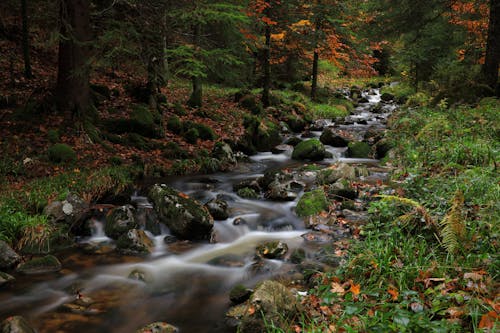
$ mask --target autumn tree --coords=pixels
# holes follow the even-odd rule
[[[57,80],[56,93],[56,100],[59,111],[76,119],[81,120],[86,116],[91,105],[90,98],[89,73],[89,62],[90,22],[90,0],[60,0],[60,31]]]

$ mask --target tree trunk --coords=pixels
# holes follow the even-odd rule
[[[24,74],[27,79],[29,79],[33,77],[31,66],[30,55],[29,27],[28,17],[27,12],[27,0],[21,0],[21,5],[22,27],[22,44],[24,63]]]
[[[188,105],[196,108],[201,107],[202,103],[202,82],[201,77],[197,76],[192,76],[192,92],[189,100]],[[200,41],[199,41],[201,34],[201,26],[198,22],[193,29],[193,44],[196,50],[198,49]],[[196,57],[196,51],[195,54]]]
[[[264,50],[263,69],[264,73],[263,82],[262,103],[264,107],[268,107],[270,104],[270,90],[271,76],[270,59],[271,37],[271,28],[269,24],[266,24],[265,31],[265,46]]]
[[[89,58],[88,45],[90,38],[90,15],[89,0],[61,0],[60,5],[60,31],[58,72],[56,92],[57,105],[60,112],[77,120],[84,120],[90,107],[89,66],[88,62]]]
[[[314,51],[313,62],[312,74],[311,91],[311,100],[316,100],[317,90],[318,72],[319,54],[316,50]]]
[[[495,91],[497,96],[500,96],[500,89],[497,87],[498,83],[498,75],[500,56],[500,0],[490,0],[490,7],[489,24],[487,41],[485,58],[485,62],[482,68],[482,76],[485,83]]]

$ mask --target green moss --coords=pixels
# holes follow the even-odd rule
[[[295,146],[292,156],[293,159],[301,160],[305,160],[307,159],[315,161],[321,160],[325,157],[326,151],[324,145],[317,139],[309,139],[301,142]]]
[[[49,141],[50,142],[54,144],[60,141],[60,135],[59,130],[55,129],[52,129],[47,132],[47,137]]]
[[[244,108],[250,111],[252,114],[257,115],[262,114],[263,110],[262,104],[258,101],[256,96],[254,95],[249,94],[244,96],[239,100],[239,104]]]
[[[296,212],[297,216],[301,217],[305,217],[313,215],[318,213],[324,210],[328,209],[329,203],[323,190],[322,189],[318,189],[310,192],[306,192],[300,199],[296,207]]]
[[[184,133],[184,137],[186,141],[187,142],[191,144],[195,144],[197,141],[199,137],[199,133],[197,129],[195,128],[191,128]]]
[[[183,129],[183,125],[179,117],[177,116],[172,116],[168,118],[167,123],[167,128],[173,133],[178,134],[182,133]]]
[[[187,112],[184,106],[179,102],[175,102],[174,105],[174,112],[179,116],[183,116],[187,115]]]
[[[56,163],[68,162],[75,161],[77,157],[77,156],[73,148],[66,144],[55,144],[48,149],[47,153],[50,161]]]
[[[195,126],[198,131],[199,135],[199,138],[203,140],[208,140],[212,141],[216,139],[217,137],[212,128],[204,124],[197,123]]]
[[[371,148],[368,143],[362,142],[350,142],[348,145],[348,153],[349,157],[356,158],[368,158],[371,152]]]
[[[255,190],[248,187],[246,187],[239,189],[237,192],[238,196],[248,199],[254,199],[258,198],[258,195],[256,191]]]

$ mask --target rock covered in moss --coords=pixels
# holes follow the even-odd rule
[[[237,285],[231,289],[229,296],[230,300],[235,304],[240,304],[248,300],[252,294],[253,290],[246,287],[243,285],[239,284]]]
[[[132,229],[139,228],[135,218],[135,208],[130,205],[125,205],[113,209],[106,217],[105,234],[109,237],[114,239],[118,239],[122,235]]]
[[[32,259],[19,265],[16,270],[17,272],[30,275],[35,274],[41,274],[55,272],[61,270],[62,266],[60,262],[56,257],[51,255],[46,256]]]
[[[69,193],[64,201],[54,201],[49,204],[44,208],[43,213],[48,217],[50,221],[55,222],[62,222],[69,226],[71,226],[74,228],[78,226],[85,221],[90,217],[90,208],[89,204],[77,195],[72,193]]]
[[[127,254],[137,254],[141,255],[148,254],[152,253],[154,248],[154,243],[146,234],[143,230],[131,229],[126,232],[119,237],[117,241],[117,249]]]
[[[339,163],[333,166],[320,170],[317,175],[317,183],[322,185],[327,184],[331,184],[342,178],[350,180],[356,180],[356,168],[348,164],[344,163]]]
[[[50,161],[54,163],[58,163],[71,162],[76,160],[77,156],[73,148],[66,144],[57,143],[50,147],[47,151],[48,156]]]
[[[135,333],[175,333],[179,332],[178,328],[170,324],[163,322],[156,322],[148,325],[136,331]]]
[[[364,142],[351,142],[350,144],[349,142],[347,153],[348,157],[357,158],[369,158],[369,156],[371,152],[371,148],[369,144]]]
[[[16,264],[21,260],[21,256],[20,256],[4,241],[0,240],[0,269],[10,268]]]
[[[214,147],[212,151],[212,157],[213,157],[221,161],[223,165],[227,165],[227,164],[231,165],[236,164],[237,161],[233,151],[229,145],[227,143],[223,142],[217,142],[214,146]]]
[[[256,199],[260,196],[259,195],[253,188],[245,187],[243,188],[242,188],[237,191],[237,195],[243,198],[248,199]]]
[[[155,184],[149,192],[149,196],[153,202],[155,209],[158,214],[160,221],[166,225],[174,235],[182,239],[194,240],[211,239],[214,220],[205,207],[202,206],[199,202],[176,190],[163,184]]]
[[[328,209],[329,203],[323,190],[321,189],[317,189],[312,191],[304,193],[304,195],[300,199],[296,207],[296,212],[297,216],[302,217],[310,216],[318,213],[324,210]]]
[[[0,325],[0,331],[3,333],[36,333],[36,330],[30,326],[30,325],[24,317],[20,316],[11,316],[4,320]]]
[[[332,129],[330,128],[326,128],[322,133],[320,137],[320,141],[324,144],[329,145],[335,147],[345,147],[349,144],[350,139],[337,133]]]
[[[268,185],[268,190],[265,194],[266,198],[270,200],[277,201],[293,201],[298,197],[298,193],[305,187],[305,184],[294,180],[283,182],[276,180]]]
[[[319,161],[325,158],[326,152],[324,145],[317,139],[308,139],[310,140],[303,141],[296,146],[295,146],[294,150],[292,154],[292,158],[298,160],[304,160]]]

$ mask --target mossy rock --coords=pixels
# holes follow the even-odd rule
[[[154,204],[155,209],[161,222],[165,224],[170,230],[172,234],[182,239],[196,240],[211,239],[214,221],[208,210],[197,201],[163,184],[155,184],[149,192],[149,196]]]
[[[371,152],[371,148],[369,144],[364,142],[350,142],[348,145],[347,156],[353,158],[369,158],[369,156]]]
[[[300,142],[297,146],[296,145],[292,154],[292,159],[301,160],[305,160],[318,161],[324,159],[326,156],[326,151],[324,145],[317,139],[311,139],[304,141]]]
[[[238,190],[237,191],[237,195],[243,198],[248,199],[257,199],[259,196],[257,192],[253,189],[248,187],[245,187]]]
[[[198,131],[199,135],[199,138],[203,140],[207,140],[212,141],[216,139],[217,137],[215,133],[212,128],[204,124],[199,124],[198,122],[195,126]]]
[[[181,121],[179,117],[177,116],[172,116],[168,118],[167,123],[167,128],[173,133],[177,134],[181,134],[183,130],[183,126]]]
[[[136,331],[135,333],[175,333],[179,332],[178,328],[170,324],[163,322],[156,322],[148,325]]]
[[[56,129],[52,129],[47,132],[47,138],[49,141],[50,142],[54,144],[60,141],[60,135],[59,130]]]
[[[136,133],[143,135],[143,136],[155,138],[162,137],[161,128],[157,124],[161,121],[161,117],[157,111],[153,111],[149,109],[147,105],[135,105],[132,112],[130,116],[130,120],[131,130]]]
[[[321,189],[317,189],[312,191],[304,193],[304,194],[300,199],[296,207],[296,212],[297,216],[301,217],[305,217],[313,215],[325,210],[329,208],[329,203],[323,190]]]
[[[15,280],[16,279],[12,276],[6,273],[0,271],[0,288],[5,285],[10,283],[11,282]]]
[[[26,319],[20,316],[10,316],[0,323],[0,332],[5,333],[36,333],[37,331],[33,328],[30,325],[26,320]]]
[[[198,130],[195,128],[191,128],[185,132],[183,136],[187,143],[194,144],[196,144],[199,137],[200,136]]]
[[[61,270],[62,266],[59,260],[55,257],[51,255],[46,255],[48,256],[32,259],[24,263],[22,263],[17,267],[16,272],[29,275],[36,274],[42,274],[46,273],[57,272]]]
[[[307,124],[305,120],[302,118],[294,116],[291,116],[286,119],[286,123],[291,130],[296,133],[300,133],[301,132],[305,129]]]
[[[58,163],[71,162],[76,160],[77,156],[73,148],[66,144],[62,144],[60,143],[52,146],[48,149],[47,153],[50,161],[54,163]]]
[[[187,115],[187,112],[184,106],[179,102],[175,102],[174,105],[174,111],[177,116],[183,116]]]
[[[190,154],[179,146],[176,142],[168,142],[164,148],[163,149],[163,155],[167,158],[179,159],[183,159],[187,158],[191,155]]]
[[[248,95],[243,96],[239,101],[240,106],[250,111],[252,114],[257,115],[262,114],[263,110],[263,106],[262,105],[255,95],[248,94]]]
[[[272,259],[281,259],[287,254],[288,250],[288,246],[286,243],[279,241],[269,241],[271,242],[266,242],[257,246],[256,251],[257,256],[261,258]]]
[[[130,205],[127,205],[114,208],[106,217],[105,232],[107,236],[114,239],[118,239],[122,235],[131,230],[139,227],[136,221],[135,216],[135,208]]]
[[[230,292],[229,297],[232,303],[236,304],[240,304],[248,300],[250,297],[253,291],[250,289],[244,286],[245,285],[238,284],[232,288]]]
[[[144,230],[132,229],[126,232],[119,237],[116,244],[118,249],[122,252],[127,254],[131,254],[144,255],[152,253],[154,247],[154,243],[146,234]]]

